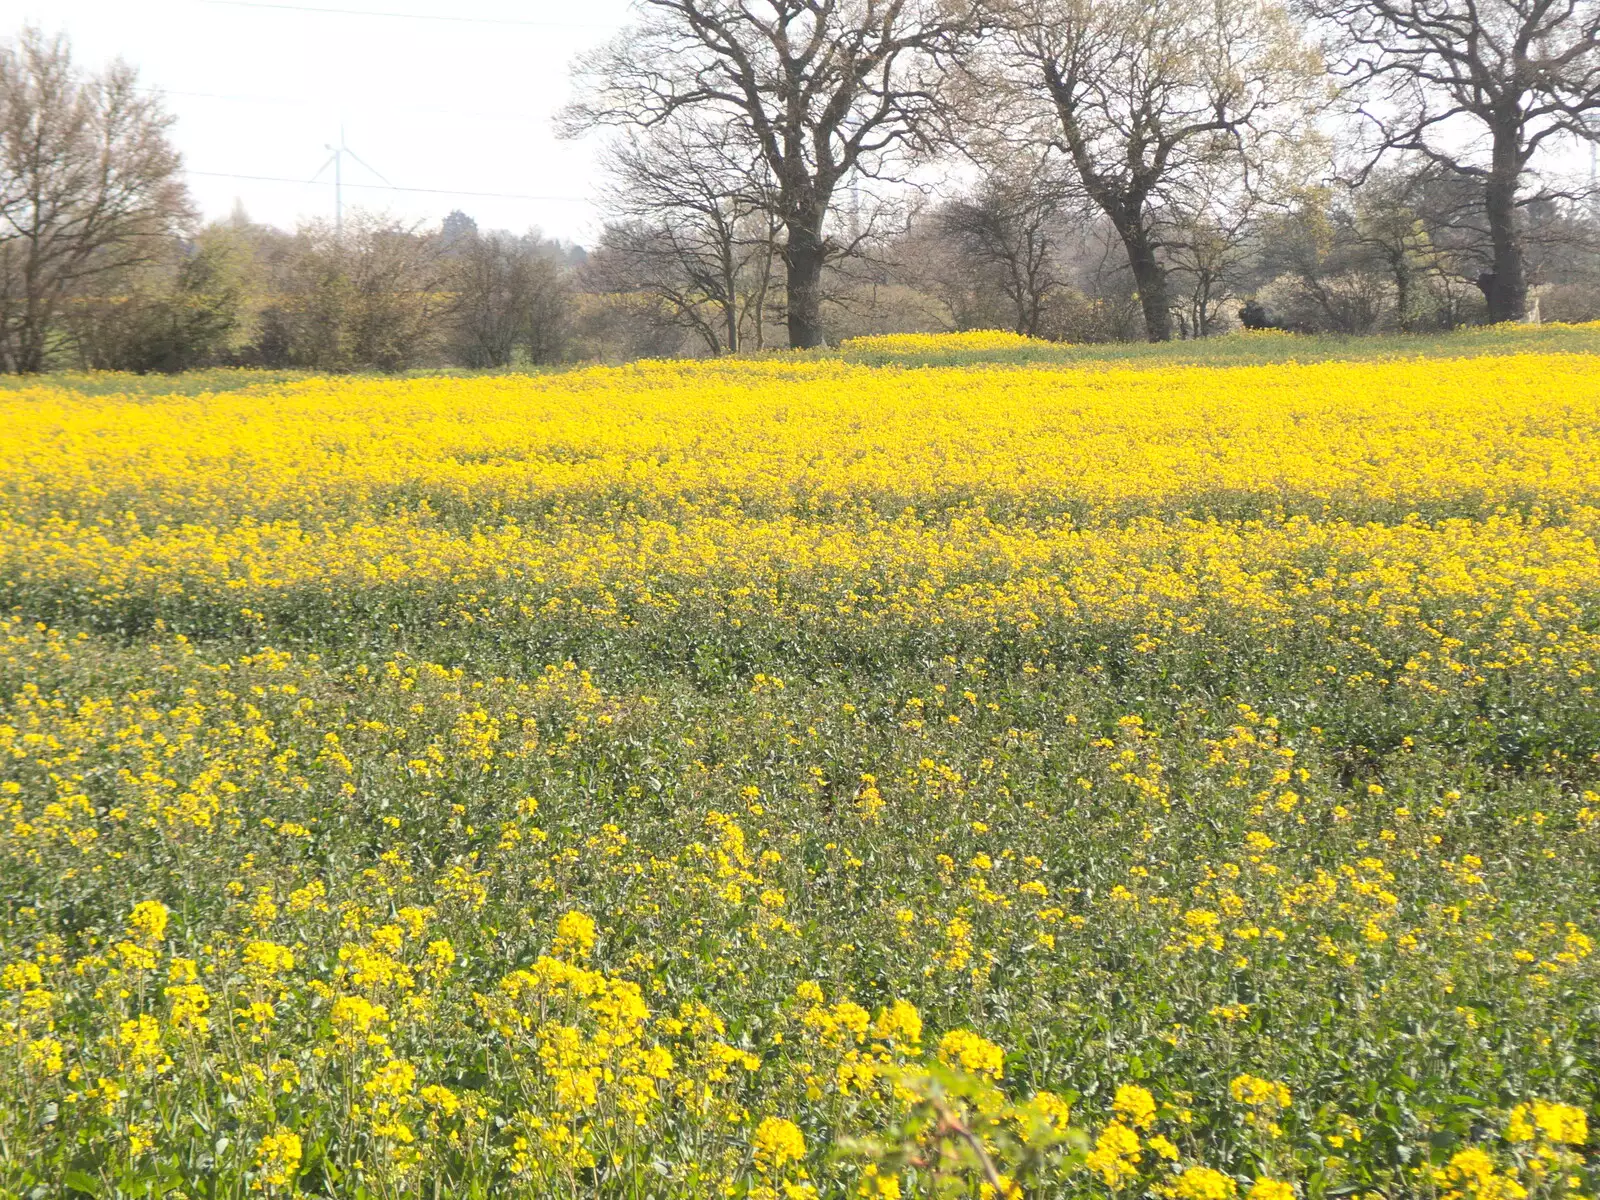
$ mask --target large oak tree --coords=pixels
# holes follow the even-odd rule
[[[774,215],[781,226],[786,310],[790,345],[810,348],[825,340],[821,314],[823,269],[837,246],[829,240],[828,219],[837,194],[851,178],[882,179],[900,176],[917,157],[935,146],[945,121],[943,60],[964,50],[977,30],[976,0],[640,0],[642,21],[578,65],[581,97],[563,113],[561,125],[570,134],[598,127],[653,127],[686,112],[736,124],[772,179]]]
[[[1492,252],[1492,268],[1482,280],[1491,321],[1519,320],[1526,314],[1528,286],[1520,212],[1524,205],[1551,193],[1530,187],[1535,158],[1554,140],[1563,137],[1592,138],[1588,115],[1600,110],[1600,0],[1306,0],[1307,10],[1337,30],[1342,73],[1379,136],[1380,149],[1416,153],[1479,186]]]
[[[1174,332],[1162,235],[1174,192],[1192,189],[1198,179],[1231,160],[1242,180],[1295,137],[1321,66],[1280,4],[1267,0],[993,0],[1001,35],[979,70],[992,81],[994,95],[1009,102],[1010,119],[1055,142],[1088,198],[1108,217],[1124,247],[1151,341],[1166,341]]]

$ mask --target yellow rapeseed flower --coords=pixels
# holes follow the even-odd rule
[[[552,952],[554,956],[580,959],[588,957],[596,942],[596,927],[592,918],[582,912],[573,910],[564,914],[557,922],[555,943]]]
[[[1097,1135],[1094,1147],[1086,1157],[1086,1165],[1110,1188],[1117,1189],[1137,1177],[1142,1159],[1140,1139],[1133,1129],[1119,1121],[1111,1121]]]
[[[1557,1145],[1583,1145],[1588,1139],[1587,1117],[1585,1111],[1575,1106],[1541,1100],[1515,1106],[1509,1117],[1506,1134],[1508,1140],[1518,1143],[1531,1141],[1538,1137]]]
[[[1113,1101],[1112,1110],[1131,1127],[1138,1129],[1148,1129],[1154,1121],[1157,1108],[1153,1095],[1147,1090],[1137,1085],[1123,1084],[1117,1088]]]
[[[1170,1186],[1170,1195],[1181,1200],[1227,1200],[1236,1195],[1237,1185],[1232,1178],[1208,1167],[1192,1166],[1182,1171]]]
[[[1235,1101],[1252,1107],[1281,1109],[1289,1107],[1292,1098],[1289,1089],[1281,1083],[1242,1073],[1230,1082],[1230,1093]]]
[[[938,1048],[939,1059],[949,1065],[957,1066],[966,1071],[998,1081],[1003,1076],[1004,1049],[969,1029],[954,1029],[941,1036]]]
[[[252,1185],[255,1190],[290,1187],[298,1173],[303,1153],[302,1143],[298,1133],[280,1127],[259,1141],[256,1148],[256,1177]]]
[[[759,1123],[753,1136],[752,1147],[757,1170],[766,1175],[782,1170],[786,1164],[803,1160],[806,1154],[806,1143],[802,1132],[798,1125],[788,1119],[768,1116]]]
[[[149,944],[159,943],[164,939],[170,915],[166,906],[158,900],[146,900],[135,905],[128,919],[129,937],[139,937]]]

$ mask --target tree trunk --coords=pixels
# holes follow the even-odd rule
[[[731,267],[725,269],[723,280],[724,293],[721,305],[725,335],[727,353],[734,354],[740,352],[740,311],[737,272]]]
[[[1149,342],[1164,342],[1172,339],[1172,322],[1168,299],[1166,271],[1159,259],[1148,231],[1141,220],[1135,219],[1118,223],[1118,230],[1126,249],[1137,289],[1146,327]]]
[[[1035,322],[1029,311],[1031,297],[1026,283],[1013,272],[1014,290],[1011,297],[1013,301],[1015,312],[1014,331],[1021,336],[1033,336]]]
[[[1411,272],[1409,265],[1405,260],[1405,253],[1403,247],[1393,262],[1393,272],[1396,289],[1397,326],[1402,333],[1412,333],[1411,307],[1412,303]]]
[[[1210,279],[1203,278],[1197,285],[1196,307],[1194,315],[1194,326],[1197,338],[1210,338],[1212,331],[1212,318],[1210,306]]]
[[[44,370],[47,329],[44,305],[36,305],[30,302],[26,307],[26,314],[19,332],[15,361],[15,372],[21,374],[34,374]]]
[[[790,346],[797,349],[818,347],[826,344],[821,319],[821,280],[825,257],[820,220],[801,219],[788,224],[783,257],[786,270],[787,321]]]
[[[736,354],[741,350],[740,337],[739,271],[733,248],[735,237],[734,231],[725,227],[721,231],[720,255],[721,261],[722,312],[725,331],[727,353]]]
[[[754,348],[759,351],[765,347],[765,326],[767,297],[771,282],[776,238],[770,224],[760,257],[760,276],[753,299],[747,302],[746,310],[748,313],[750,304],[754,304]]]
[[[1527,285],[1518,220],[1516,193],[1520,177],[1517,138],[1515,130],[1504,133],[1497,130],[1489,179],[1486,184],[1485,203],[1493,254],[1493,277],[1487,290],[1489,320],[1493,323],[1523,320],[1527,309]]]

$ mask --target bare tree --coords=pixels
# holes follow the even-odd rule
[[[1528,190],[1535,156],[1553,139],[1565,135],[1592,139],[1586,116],[1600,109],[1600,0],[1305,0],[1307,11],[1335,27],[1342,43],[1341,71],[1379,137],[1378,149],[1414,152],[1480,185],[1493,262],[1481,281],[1492,321],[1519,320],[1527,312],[1528,282],[1520,212],[1528,203],[1554,195],[1547,189]]]
[[[1056,243],[1063,198],[1062,189],[1038,155],[1024,157],[1021,166],[992,168],[972,195],[945,205],[938,214],[938,223],[944,234],[958,243],[966,258],[989,268],[1014,311],[1013,329],[1023,335],[1038,336],[1047,297],[1061,283],[1056,261]]]
[[[1227,304],[1236,299],[1250,263],[1257,220],[1248,196],[1241,203],[1229,204],[1216,197],[1207,197],[1211,202],[1188,209],[1173,221],[1165,239],[1170,273],[1189,286],[1176,307],[1180,329],[1186,337],[1206,338],[1220,331],[1220,323]]]
[[[992,80],[1013,99],[1018,122],[1036,125],[1064,153],[1087,197],[1107,215],[1122,243],[1138,292],[1150,341],[1165,341],[1173,335],[1162,226],[1171,191],[1188,183],[1196,172],[1216,170],[1219,160],[1231,160],[1244,178],[1297,127],[1318,63],[1302,44],[1299,30],[1275,0],[1184,0],[1155,4],[1142,0],[995,0],[1003,33],[992,61]]]
[[[546,243],[535,232],[519,237],[504,232],[478,233],[474,225],[469,231],[456,230],[443,269],[453,296],[449,311],[454,357],[468,367],[505,367],[520,354],[535,364],[558,360],[565,342],[569,300],[566,274]]]
[[[1453,215],[1427,205],[1429,186],[1439,178],[1441,169],[1431,162],[1400,162],[1391,168],[1370,172],[1361,186],[1353,191],[1351,225],[1355,239],[1379,261],[1390,277],[1394,293],[1395,326],[1402,332],[1415,332],[1425,317],[1423,301],[1427,283],[1452,268],[1449,257],[1435,241],[1429,218],[1449,220]]]
[[[642,132],[632,131],[610,149],[605,163],[611,180],[606,206],[621,219],[608,225],[588,274],[606,290],[643,290],[658,297],[676,322],[693,331],[713,354],[763,346],[768,298],[780,232],[772,181],[756,148],[739,136],[742,125],[710,122],[688,114]]]
[[[564,112],[561,124],[567,134],[602,126],[652,127],[688,111],[738,126],[773,180],[776,215],[783,225],[781,256],[786,278],[786,310],[790,345],[807,348],[823,343],[822,278],[825,265],[841,248],[829,239],[828,218],[838,191],[850,178],[891,179],[936,142],[947,114],[941,95],[943,58],[961,51],[976,32],[976,0],[640,0],[643,21],[579,67],[585,95]]]
[[[137,89],[135,71],[120,62],[90,76],[74,69],[66,39],[27,28],[14,43],[0,48],[0,370],[29,373],[43,369],[64,299],[93,280],[161,256],[188,212],[178,154],[166,137],[171,121],[157,99]]]

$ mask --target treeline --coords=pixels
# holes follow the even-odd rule
[[[477,367],[821,345],[855,333],[993,327],[1072,341],[1209,336],[1241,325],[1350,333],[1439,329],[1479,322],[1600,317],[1600,235],[1588,145],[1600,99],[1600,0],[1172,0],[639,0],[640,21],[577,66],[578,97],[560,116],[563,132],[605,134],[605,229],[589,251],[530,234],[480,230],[461,212],[427,228],[359,214],[337,231],[316,222],[289,233],[234,218],[198,228],[184,188],[169,117],[123,63],[95,72],[75,67],[64,41],[29,29],[0,50],[0,370],[23,372],[69,365],[159,372],[220,363],[334,371],[448,365]]]
[[[558,362],[573,351],[571,270],[584,257],[581,250],[532,235],[481,231],[459,212],[431,231],[360,213],[345,222],[338,236],[324,223],[308,224],[292,234],[251,222],[241,210],[228,221],[210,224],[191,237],[173,237],[136,268],[99,276],[95,286],[70,296],[58,311],[55,360],[87,368],[139,371],[175,371],[211,365],[299,368],[328,372],[368,369],[387,371],[442,364],[479,368]]]
[[[252,222],[240,212],[193,233],[172,235],[137,265],[92,276],[93,285],[68,293],[57,312],[45,362],[58,367],[167,372],[218,365],[340,371],[453,366],[483,368],[710,354],[787,346],[781,261],[759,238],[743,249],[723,278],[713,279],[680,258],[681,243],[659,243],[633,225],[610,225],[592,252],[532,234],[483,231],[459,211],[428,229],[358,213],[346,220],[341,237],[319,222],[290,233]],[[1168,242],[1173,323],[1178,337],[1205,337],[1245,325],[1348,334],[1440,330],[1487,320],[1487,300],[1476,281],[1484,268],[1484,243],[1471,228],[1438,220],[1427,190],[1410,206],[1390,199],[1374,210],[1325,188],[1231,240],[1212,229]],[[831,338],[905,330],[1003,328],[1071,343],[1136,340],[1147,335],[1139,299],[1108,224],[1037,198],[989,190],[926,207],[872,253],[841,260],[824,273],[822,315]],[[1526,212],[1534,301],[1546,321],[1600,318],[1600,230],[1586,212],[1549,202]],[[1376,197],[1396,182],[1379,180],[1352,199]]]
[[[773,294],[791,346],[815,346],[873,312],[885,289],[906,289],[886,311],[959,325],[1004,322],[1020,330],[1076,338],[1205,336],[1240,322],[1356,332],[1593,314],[1595,221],[1584,173],[1600,103],[1600,0],[792,0],[637,0],[638,23],[578,65],[579,95],[561,117],[567,133],[607,132],[612,139],[613,221],[594,257],[611,254],[638,285],[712,342],[716,326],[734,332],[736,314],[765,339]]]
[[[96,72],[76,68],[65,40],[27,30],[0,50],[0,370],[28,373],[60,366],[150,372],[230,365],[337,371],[456,364],[472,368],[545,363],[592,352],[576,338],[573,274],[583,251],[527,233],[484,232],[459,212],[431,230],[359,213],[337,230],[315,222],[291,233],[252,223],[244,213],[197,228],[170,136],[172,120],[124,63]]]

